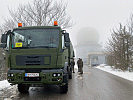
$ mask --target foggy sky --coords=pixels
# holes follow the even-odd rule
[[[89,27],[84,27],[80,29],[79,30],[76,36],[77,41],[77,45],[83,45],[88,43],[89,42],[93,42],[98,43],[99,41],[99,34],[96,29]]]
[[[71,33],[73,34],[72,37],[75,37],[79,31],[82,27],[91,27],[95,28],[98,32],[100,36],[100,42],[104,42],[102,43],[104,44],[107,38],[110,34],[110,30],[115,27],[119,25],[120,22],[125,23],[129,17],[132,12],[133,14],[133,0],[68,0],[69,2],[69,12],[74,20],[75,20],[76,25],[72,28],[72,32]],[[73,33],[74,31],[74,35]]]
[[[102,47],[103,46],[99,44],[99,35],[98,31],[94,28],[90,27],[86,27],[79,29],[79,30],[76,36],[77,42],[76,46],[75,44],[76,57],[79,58],[79,57],[81,58],[85,61],[87,60],[85,60],[88,56],[88,53],[91,52],[101,52],[103,51]]]
[[[84,27],[91,27],[97,30],[99,34],[100,38],[100,42],[105,42],[110,33],[110,29],[111,29],[118,25],[121,22],[125,24],[130,15],[133,11],[133,0],[63,0],[63,2],[66,1],[68,2],[68,10],[67,10],[69,14],[72,17],[74,24],[72,28],[67,31],[71,33],[70,35],[72,40],[72,41],[74,44],[75,45],[77,41],[76,40],[77,35],[79,31],[79,29],[81,29]],[[2,24],[4,18],[7,18],[9,14],[8,12],[8,8],[17,8],[18,4],[23,4],[31,1],[33,0],[0,0],[0,24]],[[60,0],[56,0],[58,1]]]

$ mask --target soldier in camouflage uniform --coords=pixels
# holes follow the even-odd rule
[[[79,60],[77,61],[78,69],[78,73],[79,71],[82,75],[83,73],[83,62],[81,58],[79,58]]]
[[[74,68],[75,63],[74,58],[73,58],[71,62],[72,69],[73,73],[75,73]]]

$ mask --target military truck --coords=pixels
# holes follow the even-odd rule
[[[29,88],[29,87],[34,86],[57,85],[60,87],[60,92],[63,93],[67,93],[68,89],[68,79],[72,79],[72,72],[71,63],[70,65],[71,60],[74,56],[74,52],[72,44],[69,37],[69,33],[68,33],[60,27],[56,25],[57,26],[39,26],[23,27],[19,27],[12,30],[13,31],[10,30],[1,36],[1,43],[0,47],[4,48],[5,51],[6,49],[6,64],[8,67],[7,79],[10,84],[11,82],[11,85],[15,85],[18,84],[18,90],[20,93],[24,93],[28,92]]]

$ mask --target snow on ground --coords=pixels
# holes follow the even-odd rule
[[[0,81],[0,90],[1,90],[5,88],[7,88],[11,86],[9,82],[6,80],[2,80],[4,81]]]
[[[104,71],[108,72],[117,76],[124,78],[128,80],[133,81],[133,72],[125,71],[123,72],[122,70],[118,69],[113,69],[113,67],[105,65],[106,64],[102,64],[96,67],[97,68]]]

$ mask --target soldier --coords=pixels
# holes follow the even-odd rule
[[[75,62],[73,57],[71,63],[73,73],[75,73],[74,68]]]
[[[78,67],[78,72],[80,72],[80,71],[79,68],[80,69],[79,65],[80,59],[79,57],[77,63]]]
[[[83,62],[81,58],[81,72],[80,70],[81,74],[83,74]]]
[[[78,69],[78,73],[79,71],[82,75],[83,73],[83,62],[81,58],[79,58],[79,60],[77,61]]]

